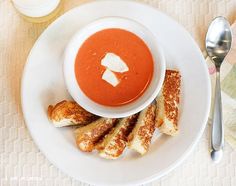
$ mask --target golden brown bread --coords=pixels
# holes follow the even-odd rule
[[[128,147],[138,152],[143,155],[148,151],[155,128],[155,113],[156,105],[152,103],[151,105],[150,105],[142,111],[140,113],[136,124],[134,128],[128,137]]]
[[[62,101],[54,106],[50,105],[48,108],[48,117],[54,124],[57,127],[73,125],[83,125],[75,131],[76,142],[79,149],[85,152],[92,152],[96,147],[101,157],[109,159],[116,159],[122,154],[126,146],[134,150],[143,155],[148,151],[155,128],[155,126],[163,133],[174,136],[178,133],[178,124],[179,110],[181,78],[180,72],[176,70],[166,70],[166,75],[160,95],[156,100],[156,105],[154,102],[138,114],[133,115],[119,120],[117,119],[102,118],[98,119],[98,117],[86,111],[76,103],[72,101]],[[84,126],[85,124],[89,125]]]
[[[156,127],[163,133],[174,136],[178,133],[178,122],[179,110],[180,94],[181,76],[178,70],[166,70],[166,73],[164,82],[160,95],[157,100],[156,122]]]
[[[97,119],[97,116],[94,115],[90,113],[85,110],[75,102],[73,101],[65,101],[65,100],[56,104],[55,106],[49,105],[48,110],[48,117],[53,123],[56,127],[70,126],[73,125],[82,125],[87,124]]]
[[[81,151],[88,152],[90,152],[95,149],[94,148],[96,144],[101,138],[105,136],[116,123],[117,119],[101,118],[85,126],[79,128],[75,130],[75,133],[76,143],[78,147]]]
[[[126,146],[127,142],[127,138],[129,134],[133,128],[136,122],[138,114],[136,114],[119,120],[118,124],[96,145],[96,149],[98,150],[100,156],[107,159],[115,159],[119,157],[123,152]]]

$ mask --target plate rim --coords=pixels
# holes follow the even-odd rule
[[[203,120],[202,125],[196,137],[188,148],[184,151],[182,156],[174,162],[168,167],[162,170],[158,173],[152,175],[143,179],[137,179],[134,181],[128,181],[123,185],[136,185],[149,183],[155,180],[157,180],[164,176],[168,174],[181,164],[186,159],[196,146],[202,136],[207,124],[208,118],[210,113],[211,101],[211,89],[210,76],[208,72],[208,67],[202,52],[196,42],[190,34],[182,25],[166,14],[157,8],[143,2],[132,1],[122,0],[118,0],[114,3],[131,3],[141,5],[147,8],[151,8],[169,19],[178,25],[178,26],[192,42],[192,43],[198,51],[202,59],[202,65],[204,66],[204,70],[206,75],[207,80],[206,84],[207,88],[206,93],[207,91],[206,99],[207,97],[207,106],[205,116],[202,120]],[[21,99],[21,107],[23,115],[24,122],[28,129],[30,135],[37,147],[42,153],[47,160],[66,175],[77,180],[88,184],[99,185],[109,185],[106,183],[95,183],[91,181],[84,179],[80,176],[76,177],[69,175],[66,171],[61,168],[59,164],[52,159],[47,156],[47,152],[42,149],[40,144],[36,137],[35,137],[31,131],[32,130],[28,120],[26,116],[24,100],[24,96],[25,78],[27,72],[30,64],[29,60],[37,45],[43,36],[46,31],[58,23],[61,19],[61,18],[78,9],[83,6],[86,6],[92,4],[97,4],[111,1],[107,0],[101,0],[99,1],[92,1],[84,3],[73,8],[67,11],[47,26],[40,35],[35,42],[29,53],[25,65],[24,63],[24,68],[21,79],[20,93]],[[111,185],[117,185],[116,183]]]

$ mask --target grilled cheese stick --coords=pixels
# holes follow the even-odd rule
[[[116,121],[116,119],[101,118],[85,126],[79,128],[75,130],[75,136],[77,145],[80,150],[86,152],[90,152],[95,149],[94,148],[97,142],[115,125]]]
[[[65,101],[64,99],[64,101],[57,103],[55,106],[49,105],[48,110],[48,118],[52,121],[56,128],[57,127],[61,127],[75,125],[82,125],[87,124],[93,121],[98,117],[88,112],[78,105],[76,102],[72,101]]]
[[[107,159],[115,159],[119,157],[121,155],[125,148],[126,147],[128,134],[130,133],[134,126],[138,115],[137,114],[130,116],[122,119],[121,118],[119,122],[102,140],[102,141],[97,144],[96,148],[98,151],[100,156]]]
[[[178,133],[178,120],[179,110],[180,92],[181,76],[178,70],[166,70],[166,73],[164,83],[159,97],[157,100],[156,121],[156,127],[163,133],[174,136]]]
[[[128,137],[128,147],[138,152],[143,155],[148,151],[155,128],[155,113],[156,105],[154,104],[152,104],[150,105],[142,111],[140,113],[136,124],[133,130]]]

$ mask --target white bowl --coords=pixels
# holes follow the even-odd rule
[[[128,116],[136,113],[140,111],[149,105],[155,98],[158,94],[160,90],[164,80],[166,66],[165,65],[165,59],[160,44],[155,36],[146,28],[142,25],[130,19],[118,17],[107,17],[96,20],[78,31],[70,41],[65,51],[64,68],[64,76],[67,87],[69,92],[75,101],[85,109],[90,112],[99,116],[113,118],[119,118]],[[147,90],[136,100],[128,104],[114,107],[101,105],[95,102],[86,96],[80,88],[76,80],[75,71],[74,69],[76,56],[80,47],[86,39],[95,33],[101,30],[110,28],[118,28],[126,30],[131,32],[135,34],[143,40],[150,50],[153,57],[154,63],[154,70],[153,77]]]

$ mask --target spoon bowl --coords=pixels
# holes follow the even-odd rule
[[[219,16],[221,17],[216,17],[212,22],[208,30],[206,37],[206,48],[208,55],[213,61],[215,63],[216,67],[219,67],[223,61],[225,57],[228,53],[231,47],[232,37],[232,35],[229,22],[223,17]]]

